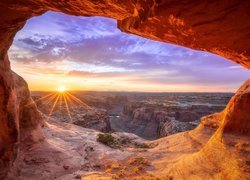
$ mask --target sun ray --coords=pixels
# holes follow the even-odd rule
[[[25,105],[26,106],[28,106],[34,103],[34,102],[37,103],[39,101],[44,100],[52,96],[54,96],[52,95],[56,93],[55,92],[51,92],[53,93],[50,93],[39,98],[35,100],[34,100],[31,102]]]
[[[48,98],[53,95],[57,93],[56,92],[52,92],[48,94],[40,97],[39,99],[34,100],[35,102],[41,100]]]
[[[67,93],[66,95],[65,93],[65,97],[69,106],[72,105],[72,106],[75,105],[74,101],[72,101],[72,100]]]
[[[75,103],[69,96],[68,94],[65,94],[65,97],[69,105],[70,104],[73,106]]]
[[[49,121],[50,117],[53,112],[55,107],[56,107],[59,97],[59,93],[57,93],[57,95],[56,99],[53,104],[52,108],[51,108],[48,116],[47,121]]]
[[[63,94],[62,94],[65,104],[68,115],[70,119],[70,123],[72,123],[72,118],[70,112],[69,106],[67,100],[65,96],[67,95]]]
[[[59,109],[61,112],[62,108],[62,104],[63,98],[63,94],[61,92],[59,99]]]
[[[38,108],[41,109],[43,109],[45,107],[56,98],[57,94],[58,93],[53,93],[52,96],[49,97],[45,100],[44,101],[41,105],[40,104]],[[44,113],[48,110],[46,108]]]
[[[78,100],[72,96],[69,95],[67,96],[70,101],[72,104],[76,104],[79,105],[85,109],[88,109],[88,107],[83,103]]]
[[[92,109],[90,106],[75,96],[67,92],[66,93],[69,97],[70,98],[71,98],[76,102],[83,106],[84,106],[84,108],[88,109]]]
[[[54,93],[56,94],[52,94],[54,95],[48,98],[48,99],[44,101],[45,102],[41,104],[40,108],[41,108],[48,105],[50,102],[55,101],[53,100],[57,97],[57,93]]]
[[[69,92],[68,94],[67,92],[66,97],[70,103],[75,104],[77,103],[78,105],[80,102],[73,98],[71,94]]]
[[[57,92],[53,92],[44,96],[43,96],[36,100],[36,101],[43,100],[43,102],[41,105],[41,107],[46,106],[52,102],[52,104],[48,111],[47,122],[50,119],[52,114],[55,110],[58,105],[59,111],[62,111],[62,104],[63,102],[66,107],[66,111],[69,118],[69,123],[72,123],[72,119],[70,107],[70,104],[74,105],[75,103],[81,106],[86,109],[92,109],[89,105],[72,94],[68,92],[67,92],[65,88],[59,88]]]

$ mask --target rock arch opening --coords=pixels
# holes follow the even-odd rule
[[[103,132],[122,131],[134,133],[142,138],[153,139],[195,128],[199,123],[201,117],[223,110],[236,89],[249,76],[248,71],[215,55],[150,40],[120,32],[115,21],[107,18],[97,17],[76,17],[54,12],[49,12],[39,17],[36,17],[28,21],[23,29],[17,34],[9,51],[9,56],[12,63],[12,69],[28,81],[31,95],[40,111],[48,116],[47,121],[53,118],[59,121],[68,122],[89,128],[93,128]],[[63,92],[68,88],[67,92]]]
[[[0,91],[1,96],[0,100],[1,126],[0,143],[1,161],[1,178],[4,178],[9,169],[19,162],[22,154],[19,150],[20,147],[32,142],[41,140],[39,116],[33,102],[30,97],[29,91],[27,85],[23,79],[12,72],[10,68],[7,52],[17,31],[23,26],[26,20],[33,16],[39,15],[49,10],[53,10],[74,15],[97,15],[111,17],[118,20],[118,27],[124,31],[160,41],[168,42],[215,53],[230,59],[249,69],[249,56],[248,35],[246,29],[249,29],[249,16],[248,12],[249,4],[247,1],[241,2],[218,2],[214,3],[198,2],[153,2],[155,3],[140,1],[134,2],[130,1],[118,2],[74,2],[76,3],[61,1],[54,2],[40,1],[19,2],[11,1],[3,1],[1,4],[1,36],[2,40],[0,43],[1,51],[0,70]],[[248,155],[242,154],[241,151],[248,152],[248,146],[247,139],[249,136],[249,81],[247,81],[239,90],[222,112],[208,117],[203,120],[201,126],[194,131],[189,132],[194,136],[188,136],[186,137],[197,140],[200,136],[203,142],[195,141],[197,151],[193,151],[178,162],[172,161],[170,167],[161,171],[161,175],[169,173],[175,177],[215,177],[221,176],[237,178],[243,178],[248,176],[248,170],[249,162],[244,160]],[[214,126],[219,128],[207,144],[205,141],[210,137],[212,133],[205,138],[206,132],[203,128],[205,126]],[[186,144],[181,142],[182,136],[174,137],[179,139],[179,147]],[[158,166],[160,161],[153,164],[160,170],[163,166]],[[65,170],[73,170],[67,165],[62,165]],[[189,163],[194,164],[193,169],[188,168]],[[136,161],[128,160],[129,165]],[[170,137],[169,142],[175,144]],[[93,175],[94,179],[101,175]],[[209,166],[209,162],[213,164],[213,167]],[[55,148],[59,144],[54,144]],[[155,154],[151,154],[152,159]],[[197,168],[197,164],[202,165]],[[37,162],[40,163],[42,158]]]

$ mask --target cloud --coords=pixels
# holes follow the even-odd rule
[[[119,72],[103,72],[99,73],[83,71],[71,71],[67,73],[67,76],[81,77],[84,78],[121,78],[123,77],[127,78],[130,74],[131,76],[131,73]]]
[[[33,72],[47,73],[46,68],[50,69],[54,69],[58,72],[64,72],[65,75],[69,76],[95,78],[126,78],[127,81],[135,83],[141,82],[150,83],[159,83],[163,84],[172,83],[180,84],[183,83],[215,85],[222,84],[233,84],[240,83],[250,75],[249,71],[245,70],[232,62],[228,61],[223,58],[209,53],[198,51],[194,51],[190,49],[150,40],[133,35],[126,34],[121,32],[116,27],[116,22],[111,19],[99,17],[79,17],[69,16],[59,13],[48,12],[42,16],[29,20],[23,30],[18,33],[10,50],[9,55],[12,62],[21,66],[25,63],[26,69],[30,66],[29,71],[32,71],[32,67],[43,67],[44,71],[34,68]]]

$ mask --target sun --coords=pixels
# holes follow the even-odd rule
[[[62,93],[66,91],[66,87],[62,86],[61,86],[59,87],[58,87],[57,91]]]

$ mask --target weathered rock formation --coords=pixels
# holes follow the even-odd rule
[[[195,105],[187,104],[187,102],[190,103],[189,94],[184,95],[174,94],[170,96],[166,94],[158,97],[154,97],[143,96],[149,98],[150,100],[145,102],[141,101],[131,102],[127,103],[124,107],[122,115],[111,123],[114,130],[122,130],[136,134],[141,137],[148,139],[154,139],[181,132],[193,129],[197,126],[201,117],[212,113],[219,112],[224,109],[226,105],[220,104],[214,104],[213,100],[209,100],[211,104],[203,104],[202,102],[207,99],[208,94],[200,95],[195,99],[196,103]],[[217,94],[217,98],[227,99],[226,95],[224,96]],[[176,101],[172,103],[172,104],[168,102],[173,96]],[[159,101],[161,98],[165,100]],[[180,98],[183,103],[180,103]],[[209,96],[215,96],[214,94]]]
[[[109,116],[107,112],[105,111],[96,110],[92,110],[83,114],[82,117],[77,119],[78,120],[73,120],[73,124],[75,124],[83,127],[97,130],[103,132],[110,132],[111,130],[109,119]]]
[[[173,164],[169,172],[179,177],[191,177],[195,179],[195,177],[203,178],[209,174],[215,179],[248,179],[250,174],[249,163],[250,154],[249,131],[249,110],[243,108],[249,105],[250,83],[250,79],[243,84],[230,101],[224,111],[203,118],[201,124],[194,131],[190,131],[191,138],[197,137],[197,132],[204,129],[204,125],[215,129],[216,131],[208,141],[200,150],[198,153],[194,153],[183,158]],[[238,124],[238,120],[242,120],[242,125]],[[206,172],[204,175],[204,168]]]
[[[106,0],[94,1],[89,0],[83,1],[70,1],[60,0],[56,1],[48,0],[1,0],[0,5],[0,106],[0,163],[1,175],[7,170],[17,156],[18,148],[23,132],[28,134],[38,126],[38,119],[33,119],[34,115],[24,116],[31,113],[25,105],[29,101],[29,93],[20,96],[25,98],[27,102],[21,103],[16,84],[14,75],[12,74],[7,53],[15,35],[24,25],[27,20],[34,16],[40,15],[49,10],[61,12],[73,15],[91,16],[94,15],[110,17],[118,20],[118,27],[123,31],[135,34],[160,41],[172,43],[200,50],[211,52],[220,55],[238,63],[247,68],[250,68],[250,49],[249,42],[250,16],[249,12],[250,2],[237,0],[235,1],[199,1],[183,0],[179,1],[169,0],[155,0],[157,1],[144,0],[132,1],[116,0],[104,1]],[[221,132],[249,135],[250,124],[249,123],[249,80],[246,85],[242,87],[236,96],[232,100],[222,114],[223,119],[220,128]],[[37,111],[34,106],[33,114]]]
[[[61,12],[73,15],[92,16],[101,16],[110,17],[118,20],[118,27],[123,31],[136,34],[142,36],[152,39],[171,43],[218,54],[249,68],[250,64],[249,59],[250,55],[248,30],[250,26],[249,17],[249,1],[219,1],[215,2],[182,0],[183,1],[165,0],[158,0],[154,1],[146,0],[132,1],[134,0],[126,1],[121,0],[115,1],[93,1],[89,0],[83,1],[73,1],[75,2],[60,0],[55,2],[46,0],[36,0],[21,1],[15,0],[11,1],[7,0],[3,0],[0,5],[1,9],[1,43],[0,41],[2,59],[3,60],[15,34],[25,23],[25,21],[33,16],[40,15],[49,10]]]
[[[163,111],[165,110],[160,111],[157,105],[151,106],[146,105],[148,104],[138,103],[128,103],[124,108],[123,114],[116,122],[120,124],[119,127],[122,127],[124,131],[130,132],[136,134],[141,137],[148,139],[155,139],[186,130],[189,130],[195,127],[190,124],[186,123],[180,123],[170,116],[174,113],[170,111]]]
[[[114,93],[107,93],[103,92],[96,93],[98,92],[92,92],[92,95],[90,92],[88,96],[86,96],[82,97],[83,101],[87,103],[89,106],[103,109],[107,110],[107,112],[111,115],[117,115],[121,113],[124,105],[128,102],[128,101],[127,97],[123,95],[119,95]]]
[[[249,136],[250,134],[250,109],[250,79],[248,79],[239,89],[234,96],[230,101],[224,110],[220,113],[213,114],[202,118],[202,124],[206,126],[218,127],[221,129],[221,133],[225,132],[226,133],[232,133],[241,134]]]
[[[31,144],[44,138],[43,137],[40,127],[39,122],[41,118],[39,113],[35,104],[31,98],[27,83],[26,84],[25,80],[18,75],[10,71],[10,73],[7,73],[4,70],[0,72],[1,81],[0,82],[0,90],[1,94],[0,103],[0,120],[1,124],[0,129],[0,180],[4,176],[7,169],[11,166],[15,159],[18,159],[19,153],[19,145],[23,143],[24,144]],[[2,77],[2,73],[5,72],[6,77]],[[3,78],[7,78],[4,82]]]

